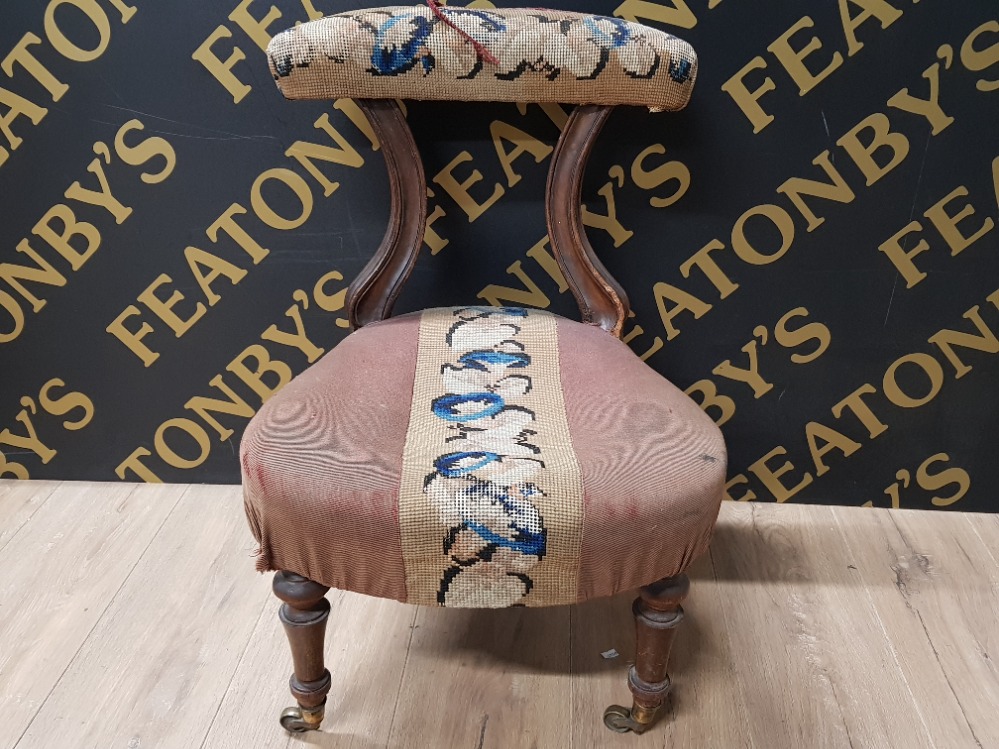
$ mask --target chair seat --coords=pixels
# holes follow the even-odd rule
[[[428,310],[372,324],[352,334],[268,401],[247,427],[241,449],[245,507],[259,545],[258,569],[291,571],[327,586],[413,603],[457,607],[547,606],[605,596],[680,574],[708,545],[721,501],[726,467],[725,447],[719,430],[692,400],[642,362],[626,345],[600,329],[534,309],[469,307]]]

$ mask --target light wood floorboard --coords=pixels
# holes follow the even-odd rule
[[[999,517],[989,515],[726,503],[711,550],[690,569],[692,587],[670,665],[675,687],[666,719],[643,737],[612,734],[601,725],[602,710],[610,703],[629,704],[625,676],[635,648],[630,593],[567,608],[489,612],[423,609],[332,590],[326,657],[333,680],[323,732],[291,737],[277,725],[279,711],[292,702],[287,690],[290,657],[267,576],[256,575],[238,488],[0,481],[0,737],[0,749],[156,748],[447,747],[703,747],[767,749],[787,747],[922,747],[991,749],[999,744]],[[621,655],[606,660],[600,654],[613,648]]]
[[[15,746],[29,727],[70,662],[104,616],[107,607],[186,488],[182,486],[139,487],[121,484],[63,484],[56,489],[0,552],[0,603],[0,747]]]
[[[101,749],[105,747],[151,746],[166,749],[185,749],[201,746],[265,603],[270,603],[269,593],[257,577],[245,574],[253,547],[245,532],[245,520],[233,511],[241,500],[238,487],[199,487],[189,487],[107,608],[104,615],[56,685],[22,740],[23,748],[65,749],[67,732],[73,736],[73,746]]]
[[[738,600],[728,599],[726,609],[730,638],[739,657],[735,670],[744,694],[751,695],[750,711],[755,717],[749,727],[756,746],[874,747],[888,746],[924,747],[933,746],[917,706],[910,697],[875,613],[866,603],[859,577],[851,579],[850,559],[831,514],[806,507],[784,506],[778,514],[751,505],[748,512],[731,513],[711,549],[717,579],[739,583]]]
[[[999,570],[978,534],[968,534],[968,517],[908,512],[863,515],[848,519],[854,537],[847,540],[865,562],[865,573],[880,595],[871,596],[871,604],[886,623],[885,631],[917,702],[925,708],[927,725],[935,731],[938,745],[959,736],[963,746],[999,747],[999,721],[995,718],[999,699],[999,670],[989,656],[999,645]],[[993,548],[999,548],[999,534],[993,534]],[[991,644],[980,641],[981,635],[990,636]],[[866,540],[860,548],[857,538]]]
[[[669,707],[669,716],[641,738],[644,746],[752,748],[752,735],[745,730],[749,722],[745,696],[732,676],[734,664],[726,623],[722,591],[715,585],[710,556],[703,556],[693,564],[688,572],[691,579],[691,595],[684,603],[685,617],[678,631],[670,662],[670,673],[676,685]],[[572,608],[572,653],[573,657],[572,710],[578,719],[573,722],[572,745],[576,747],[633,747],[636,737],[626,734],[613,734],[605,728],[597,713],[610,704],[630,705],[630,695],[625,684],[626,667],[632,665],[635,644],[634,623],[631,607],[634,594],[626,593],[611,598],[592,601]],[[601,654],[612,648],[621,654],[617,659],[604,659]]]
[[[291,739],[277,724],[281,710],[293,703],[286,687],[291,668],[290,652],[277,615],[280,602],[272,597],[257,622],[244,657],[237,669],[204,745],[208,748],[251,747],[262,749],[302,746],[304,740],[309,746],[334,748],[367,749],[386,747],[417,609],[394,602],[330,590],[331,613],[327,635],[326,666],[334,676],[334,686],[327,699],[327,718],[323,732]]]
[[[544,747],[564,745],[574,716],[567,708],[570,694],[569,608],[562,607],[549,610],[509,609],[500,611],[419,609],[388,745],[415,749],[426,746],[425,736],[447,737],[453,746],[499,749],[510,747]]]
[[[1,551],[59,486],[60,482],[7,481],[0,484],[0,518],[4,519],[0,525],[0,549]]]

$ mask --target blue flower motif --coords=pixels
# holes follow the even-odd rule
[[[689,59],[682,59],[678,61],[671,60],[669,67],[669,74],[671,79],[678,83],[685,83],[690,77],[692,65]]]
[[[435,461],[434,465],[438,473],[445,478],[455,478],[472,473],[492,463],[501,459],[501,455],[491,452],[480,451],[478,452],[458,452],[440,456]],[[465,466],[460,465],[467,460],[477,460],[473,464]]]
[[[614,29],[610,34],[597,25],[594,17],[586,17],[583,22],[586,27],[594,36],[594,40],[600,44],[609,46],[613,48],[619,48],[624,46],[631,40],[631,32],[627,22],[620,19],[612,18],[599,18],[613,23]]]
[[[433,401],[432,408],[435,415],[447,421],[456,422],[466,422],[494,416],[504,409],[506,403],[502,397],[493,393],[484,392],[459,395],[451,394],[440,397]],[[469,414],[460,413],[456,410],[459,406],[476,403],[483,404],[482,410]]]
[[[524,368],[531,364],[531,359],[529,355],[524,353],[509,353],[494,351],[474,351],[461,356],[458,361],[467,367],[481,371],[486,371],[488,365],[503,366],[514,368]]]
[[[421,56],[421,51],[431,34],[432,25],[428,19],[416,14],[402,14],[388,19],[378,30],[372,55],[372,71],[380,75],[401,75],[413,69],[421,60],[425,74],[432,71],[434,63],[432,56]],[[388,33],[400,23],[408,20],[412,28],[409,39],[400,47],[388,40]]]
[[[468,528],[476,533],[486,541],[501,548],[507,548],[522,554],[543,557],[546,551],[546,530],[538,532],[513,526],[516,532],[513,539],[498,534],[481,524],[470,520],[465,522]]]
[[[515,605],[535,587],[529,572],[547,553],[547,529],[536,502],[547,496],[541,487],[519,478],[516,465],[509,471],[496,473],[495,481],[481,475],[510,458],[505,447],[528,448],[539,454],[540,450],[524,442],[526,435],[536,433],[523,426],[520,436],[509,433],[527,414],[533,422],[535,414],[517,402],[517,395],[530,391],[530,376],[509,374],[502,370],[529,368],[533,361],[517,338],[523,329],[521,320],[531,313],[519,307],[473,307],[453,308],[452,313],[460,320],[447,332],[447,345],[463,369],[479,371],[470,381],[486,380],[474,386],[485,391],[459,394],[449,392],[432,400],[432,413],[449,424],[448,431],[461,431],[460,435],[445,440],[467,439],[466,450],[439,454],[433,461],[434,472],[424,478],[424,488],[450,528],[443,540],[443,552],[447,560],[436,598],[441,605],[460,605],[484,596],[500,605]],[[503,342],[502,350],[487,348],[470,350],[474,336],[457,349],[453,335],[464,326],[480,326],[480,319],[503,315],[499,329],[509,328],[511,338]],[[510,403],[492,390],[507,379],[527,380],[528,389],[509,388]],[[499,590],[483,589],[484,581],[505,575]],[[467,533],[477,536],[464,538],[460,549],[454,550],[459,537]],[[449,362],[440,371],[459,369]],[[496,416],[495,422],[472,424]],[[517,578],[522,585],[511,584],[508,578]],[[531,457],[544,469],[544,462]]]
[[[498,307],[471,306],[460,308],[456,314],[460,317],[465,314],[472,313],[476,313],[483,317],[487,317],[498,314],[524,318],[528,316],[528,312],[526,309],[517,307]]]

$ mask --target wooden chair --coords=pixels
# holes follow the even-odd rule
[[[350,287],[346,305],[355,332],[270,400],[253,419],[243,438],[241,453],[246,514],[260,546],[257,569],[276,571],[274,586],[295,664],[290,688],[299,705],[284,712],[280,723],[291,732],[318,729],[332,680],[322,657],[330,587],[422,605],[472,607],[565,605],[636,588],[637,655],[628,677],[634,707],[608,707],[603,720],[612,730],[642,732],[652,725],[670,690],[667,662],[689,583],[684,571],[709,543],[721,501],[726,465],[725,445],[715,425],[689,398],[643,363],[619,338],[629,311],[626,294],[598,260],[584,233],[580,190],[588,156],[613,107],[622,103],[672,111],[686,105],[697,69],[691,47],[664,32],[615,19],[561,11],[445,9],[429,5],[356,11],[309,22],[274,37],[268,50],[272,73],[286,98],[356,98],[379,138],[390,175],[391,223],[377,254]],[[426,226],[426,185],[420,157],[396,98],[559,102],[576,104],[552,158],[545,206],[553,253],[580,307],[581,323],[537,310],[468,306],[390,317],[394,302],[416,262]]]

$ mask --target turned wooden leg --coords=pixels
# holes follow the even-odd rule
[[[331,675],[324,665],[324,646],[326,625],[331,607],[325,596],[329,588],[304,577],[286,572],[276,572],[273,581],[273,592],[284,602],[279,611],[279,617],[284,627],[291,647],[294,669],[290,682],[291,691],[299,706],[286,709],[281,716],[281,724],[287,730],[294,732],[318,730],[323,719],[326,697],[331,685]]]
[[[633,696],[633,706],[631,710],[615,705],[608,708],[604,715],[605,726],[615,731],[642,733],[652,726],[666,701],[671,684],[667,671],[669,656],[676,633],[676,629],[683,617],[682,603],[689,591],[689,578],[684,574],[671,578],[666,578],[641,589],[639,598],[632,605],[636,623],[636,664],[630,669],[628,683]]]

